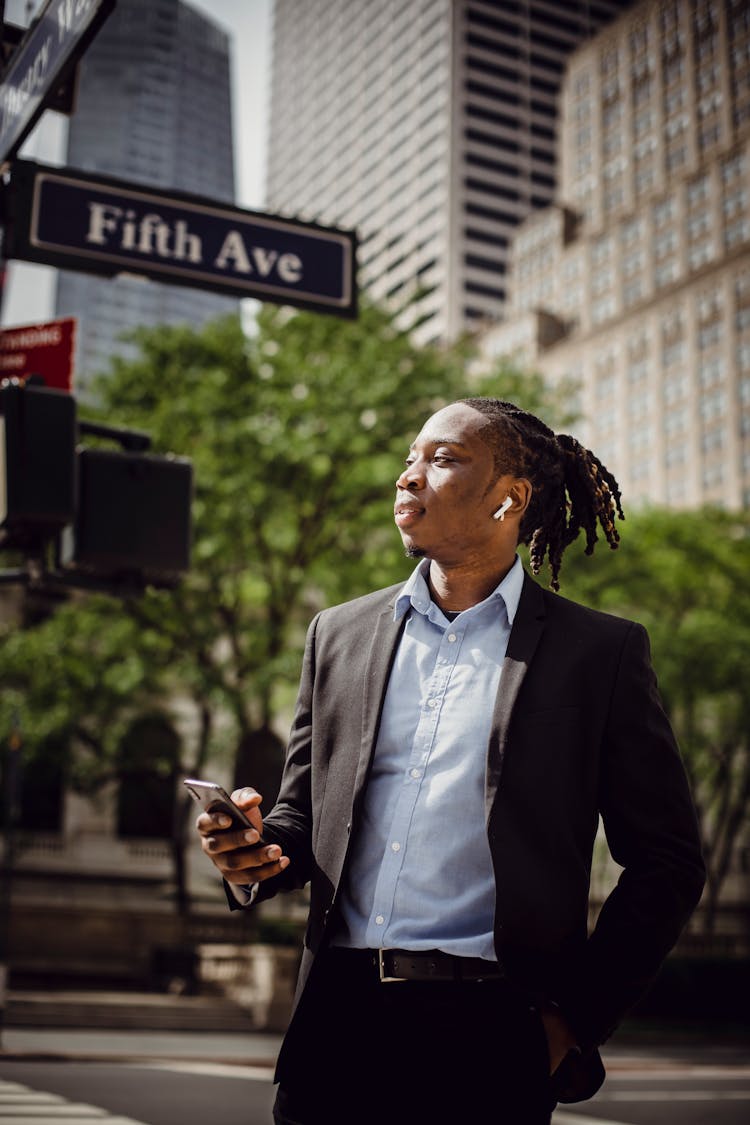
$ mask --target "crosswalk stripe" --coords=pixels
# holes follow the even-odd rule
[[[153,1061],[123,1064],[140,1069],[149,1069],[166,1070],[172,1072],[194,1074],[208,1076],[242,1078],[272,1082],[274,1075],[273,1067],[214,1062],[171,1060],[157,1060]]]
[[[144,1125],[133,1119],[109,1114],[106,1110],[88,1104],[72,1102],[60,1096],[36,1090],[18,1083],[0,1080],[0,1125]]]
[[[711,1089],[653,1090],[649,1089],[618,1091],[603,1095],[605,1100],[642,1102],[653,1101],[718,1101],[723,1100],[746,1101],[750,1102],[750,1088],[744,1090],[722,1089]]]
[[[593,1118],[593,1117],[570,1113],[564,1111],[556,1110],[552,1117],[552,1125],[625,1125],[625,1123],[617,1122],[610,1119]]]

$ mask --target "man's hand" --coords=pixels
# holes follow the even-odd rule
[[[262,798],[254,789],[247,787],[233,791],[231,795],[233,802],[243,809],[253,825],[251,829],[229,829],[232,822],[226,812],[204,812],[197,819],[196,828],[201,837],[202,849],[229,883],[244,885],[261,882],[278,874],[286,868],[290,861],[277,845],[260,845],[263,823],[259,808]]]
[[[545,1005],[540,1013],[547,1039],[550,1062],[550,1075],[554,1074],[570,1050],[577,1047],[576,1038],[562,1013],[555,1005]]]

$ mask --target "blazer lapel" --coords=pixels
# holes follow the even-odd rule
[[[393,616],[396,597],[400,591],[396,591],[393,597],[378,618],[367,659],[364,678],[362,708],[362,737],[354,790],[354,800],[356,801],[365,783],[375,745],[387,684],[398,644],[408,613],[398,621],[394,621]]]
[[[488,750],[485,787],[485,813],[488,822],[500,780],[509,727],[518,693],[544,628],[545,609],[542,591],[534,581],[525,575],[520,601],[511,631],[494,710]]]

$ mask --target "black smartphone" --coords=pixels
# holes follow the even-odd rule
[[[184,779],[184,784],[204,811],[217,812],[224,812],[232,818],[232,828],[253,828],[254,826],[242,809],[237,806],[226,791],[218,783],[196,779]],[[258,843],[265,843],[261,838]]]

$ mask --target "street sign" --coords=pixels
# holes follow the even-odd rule
[[[71,317],[38,324],[19,326],[0,330],[0,378],[25,377],[34,374],[41,376],[46,386],[71,392],[72,387],[74,344],[76,319]]]
[[[66,115],[72,114],[75,103],[78,78],[78,66],[76,63],[70,70],[65,79],[51,88],[49,96],[45,98],[45,109],[53,110]],[[14,53],[26,34],[27,29],[5,21],[2,30],[2,42],[0,46],[1,73],[11,61]]]
[[[113,8],[116,0],[47,0],[44,8],[15,51],[8,68],[0,81],[0,165],[7,163],[27,136],[58,89],[66,73],[91,40]]]
[[[16,161],[12,167],[7,199],[6,257],[111,276],[121,273],[138,274],[153,280],[314,309],[343,316],[356,316],[356,235],[352,232],[245,210],[184,193],[167,192],[70,169],[56,169],[25,161]]]

